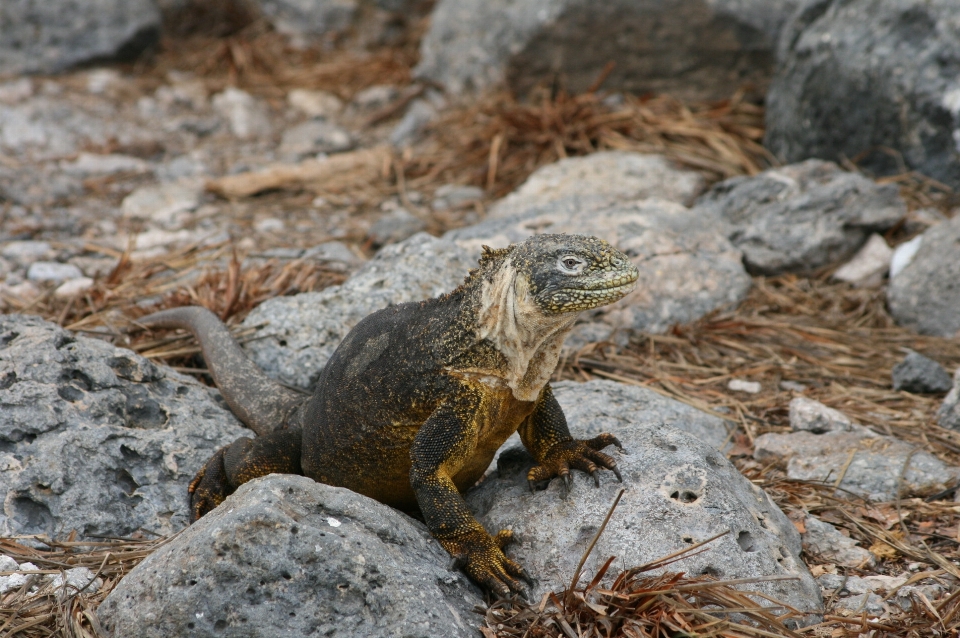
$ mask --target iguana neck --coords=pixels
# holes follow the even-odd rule
[[[475,330],[477,339],[487,341],[502,355],[504,362],[503,369],[496,371],[496,375],[504,380],[517,400],[532,401],[538,397],[543,387],[549,380],[558,363],[564,338],[570,332],[576,319],[576,313],[546,315],[540,310],[529,293],[529,287],[525,277],[519,276],[508,255],[504,256],[494,268],[472,282],[476,325]]]

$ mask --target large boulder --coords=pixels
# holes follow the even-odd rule
[[[444,237],[453,240],[478,255],[482,244],[501,247],[540,233],[573,233],[600,236],[628,255],[639,268],[640,275],[637,289],[616,303],[584,314],[584,320],[592,322],[578,327],[568,342],[579,345],[577,341],[606,339],[619,329],[662,333],[675,324],[693,321],[720,307],[739,303],[752,283],[741,262],[741,253],[724,237],[725,229],[719,218],[669,201],[654,198],[625,202],[609,196],[570,196],[554,201],[548,194],[541,205],[532,199],[522,212],[492,218],[473,226],[448,232]]]
[[[319,292],[270,299],[259,306],[246,317],[243,326],[256,328],[256,338],[246,343],[245,348],[255,362],[270,375],[286,383],[307,389],[314,384],[328,358],[353,326],[372,312],[391,305],[430,298],[451,290],[461,283],[470,269],[476,266],[476,260],[452,241],[437,239],[420,232],[403,242],[384,248],[342,285],[331,287]]]
[[[131,351],[71,333],[33,316],[0,315],[0,481],[4,506],[0,518],[0,535],[41,534],[62,538],[75,529],[81,536],[125,536],[141,528],[157,534],[171,534],[188,523],[187,486],[194,475],[217,449],[248,433],[221,403],[218,393],[190,378],[154,364]]]
[[[895,185],[878,185],[861,175],[844,171],[832,163],[815,159],[796,164],[768,170],[756,176],[731,178],[716,185],[698,200],[693,215],[707,218],[718,216],[729,226],[728,235],[732,243],[743,252],[745,265],[753,274],[775,275],[787,272],[808,273],[850,257],[865,243],[872,232],[887,230],[907,215],[906,207]]]
[[[424,525],[395,510],[349,490],[327,486],[300,475],[271,475],[246,483],[218,507],[140,563],[116,586],[97,611],[110,636],[153,638],[221,638],[329,636],[333,638],[426,637],[476,638],[481,617],[472,610],[483,603],[478,591],[461,573],[449,570],[449,556],[430,535]]]
[[[960,80],[956,71],[960,63],[960,14],[955,0],[813,0],[783,29],[776,73],[766,100],[766,145],[786,163],[814,157],[832,160],[855,157],[861,166],[878,173],[897,173],[913,169],[955,187],[960,187]]]
[[[622,486],[609,472],[601,472],[599,489],[589,476],[574,471],[572,492],[567,495],[561,481],[552,481],[546,490],[531,493],[525,477],[534,460],[521,447],[502,452],[498,464],[499,476],[492,476],[466,495],[468,503],[488,531],[511,527],[520,541],[506,550],[539,580],[531,599],[537,600],[548,591],[558,591],[569,585],[578,561],[586,550],[621,486],[627,491],[584,567],[587,579],[611,556],[617,556],[614,565],[630,568],[664,556],[721,533],[728,532],[699,553],[670,565],[666,570],[726,579],[784,576],[796,578],[748,584],[745,588],[765,593],[810,614],[822,613],[820,590],[800,558],[801,540],[795,527],[761,489],[742,476],[720,451],[695,436],[666,424],[659,410],[652,410],[613,430],[627,452],[607,451],[615,457],[624,479]],[[573,436],[581,437],[596,430],[588,416],[565,405]]]
[[[609,62],[616,62],[603,88],[641,93],[668,92],[690,99],[725,99],[743,85],[751,85],[762,93],[772,75],[774,51],[781,27],[800,2],[796,0],[601,0],[441,0],[433,12],[430,28],[421,45],[421,63],[415,70],[416,75],[444,84],[449,91],[480,90],[504,82],[521,95],[540,83],[551,83],[557,79],[572,92],[584,91],[596,80]]]
[[[630,201],[654,197],[689,206],[704,189],[704,179],[699,173],[678,168],[664,156],[621,151],[604,151],[580,157],[566,158],[539,168],[518,188],[491,207],[487,218],[505,218],[525,211],[534,206],[540,206],[571,196],[603,195],[621,201]]]
[[[924,334],[951,337],[960,333],[960,284],[960,214],[950,220],[933,226],[919,237],[919,244],[913,248],[909,261],[893,274],[887,292],[888,307],[897,323]]]
[[[26,0],[4,0],[0,5],[0,72],[7,74],[42,73],[55,73],[79,64],[106,59],[131,59],[158,40],[160,29],[160,12],[155,0]]]

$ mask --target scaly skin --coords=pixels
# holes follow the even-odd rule
[[[145,326],[186,328],[198,337],[207,364],[232,410],[260,436],[241,439],[217,452],[189,485],[194,521],[218,505],[243,482],[274,472],[298,473],[330,485],[345,487],[402,510],[421,513],[432,534],[472,579],[499,596],[525,592],[519,579],[530,579],[522,567],[506,557],[502,549],[512,536],[507,530],[491,536],[471,514],[460,494],[478,480],[503,442],[516,430],[538,464],[527,475],[531,485],[560,476],[569,487],[571,468],[587,472],[599,483],[598,469],[610,469],[620,478],[615,460],[599,450],[620,442],[607,433],[586,441],[574,440],[548,382],[558,360],[561,344],[579,312],[615,301],[632,290],[639,273],[627,257],[599,238],[566,235],[541,235],[501,250],[485,249],[478,268],[454,291],[438,298],[386,308],[365,318],[345,338],[322,372],[313,398],[299,400],[244,359],[223,325],[204,309],[182,307],[140,319]]]

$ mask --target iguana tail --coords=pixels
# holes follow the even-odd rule
[[[199,342],[208,369],[231,410],[242,422],[260,436],[285,427],[296,409],[307,397],[287,388],[268,376],[251,361],[229,332],[226,326],[210,311],[202,307],[194,306],[165,310],[138,319],[138,323],[148,327],[163,328],[178,328],[190,331]]]

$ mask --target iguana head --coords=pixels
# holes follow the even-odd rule
[[[639,273],[627,256],[602,239],[580,235],[548,234],[536,236],[502,250],[486,249],[484,259],[494,258],[510,264],[518,281],[525,285],[527,294],[544,315],[557,315],[584,311],[614,302],[634,289]]]
[[[494,250],[485,247],[478,271],[471,275],[478,284],[477,291],[476,332],[478,337],[491,343],[506,359],[506,367],[500,371],[519,400],[533,400],[550,377],[557,363],[563,339],[573,326],[577,313],[616,301],[634,289],[639,273],[627,256],[600,238],[576,235],[539,235],[504,249]]]

